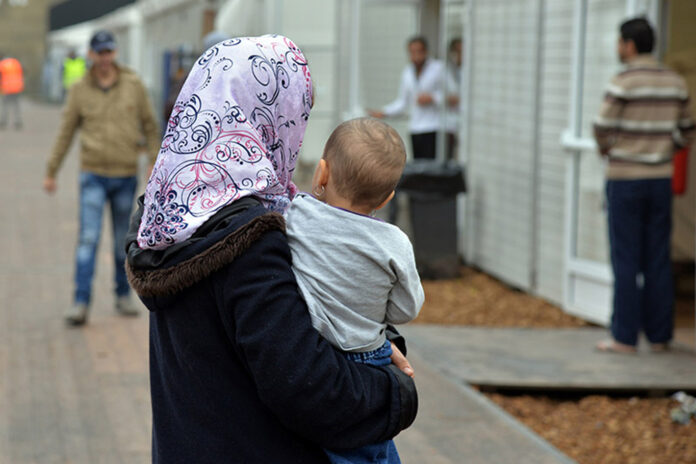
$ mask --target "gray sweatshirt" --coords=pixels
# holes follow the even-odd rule
[[[293,266],[299,289],[308,306],[313,325],[334,346],[349,352],[362,352],[377,349],[385,342],[385,324],[399,324],[408,322],[416,317],[424,301],[424,294],[416,268],[412,246],[407,236],[396,226],[365,216],[330,206],[306,194],[300,194],[294,200],[286,215],[288,241],[292,252]]]

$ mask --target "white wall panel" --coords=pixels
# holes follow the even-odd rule
[[[281,10],[282,32],[290,38],[301,48],[305,46],[334,46],[336,39],[336,5],[335,0],[283,0]]]
[[[532,194],[532,171],[536,71],[538,0],[507,1],[503,0],[476,1],[473,11],[474,34],[472,47],[473,61],[469,115],[469,181],[468,206],[471,210],[470,218],[470,259],[477,265],[513,285],[526,289],[530,288],[530,262]]]
[[[378,109],[395,99],[397,95],[402,71],[408,63],[407,40],[418,32],[418,7],[415,3],[381,2],[363,2],[361,11],[360,38],[360,93],[363,107],[370,109]],[[394,126],[404,140],[410,157],[411,149],[408,128],[408,119],[406,117],[399,119],[391,119],[386,122]]]
[[[573,11],[575,0],[548,0],[544,2],[543,69],[543,82],[541,99],[539,183],[538,190],[538,216],[536,222],[538,233],[538,250],[536,258],[537,272],[537,285],[534,291],[541,296],[557,303],[562,302],[563,290],[563,272],[564,260],[563,256],[565,203],[564,199],[565,185],[565,170],[567,153],[562,149],[560,141],[561,135],[568,125],[569,100],[571,76],[571,62]]]
[[[607,85],[612,76],[618,72],[620,68],[616,48],[618,37],[618,28],[621,22],[625,18],[626,4],[625,0],[588,0],[587,34],[583,98],[583,109],[582,132],[584,137],[592,137],[592,123],[598,114]],[[581,155],[579,181],[577,241],[577,257],[603,263],[609,262],[608,247],[608,236],[604,203],[604,164],[596,152],[585,152]]]
[[[153,98],[158,116],[162,107],[163,97],[163,68],[164,52],[168,50],[175,50],[180,47],[184,47],[195,52],[200,48],[203,22],[203,3],[197,2],[190,2],[146,17],[144,21],[144,32],[143,37],[144,49],[144,67],[140,72]]]
[[[477,1],[474,10],[474,30],[472,88],[469,149],[471,158],[469,203],[472,209],[471,247],[474,264],[512,284],[531,291],[560,304],[563,294],[565,187],[566,154],[560,143],[561,135],[568,125],[574,0],[509,1]],[[597,50],[607,47],[607,23],[616,19],[600,19],[595,38]],[[539,113],[534,112],[537,63],[541,64],[541,79]],[[598,229],[603,217],[601,212],[586,219],[587,230]],[[543,26],[540,44],[536,28],[539,7],[543,8]],[[536,173],[532,172],[535,136],[539,137]],[[597,0],[593,0],[597,16],[612,10],[602,7]],[[536,255],[530,256],[534,226],[536,230]],[[602,245],[587,237],[587,246],[597,248]],[[533,289],[530,276],[536,270],[536,285]],[[537,61],[536,52],[542,53],[541,60]],[[532,186],[534,173],[538,183]],[[535,117],[539,118],[535,134]],[[609,64],[605,58],[599,65]]]
[[[337,44],[338,36],[336,0],[304,0],[300,2],[293,0],[283,0],[277,3],[279,9],[277,10],[280,32],[293,40],[302,50],[309,63],[315,92],[315,104],[310,116],[300,155],[301,162],[314,165],[321,157],[325,143],[337,122],[338,103],[336,97],[338,48]]]

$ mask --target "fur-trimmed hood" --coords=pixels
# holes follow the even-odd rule
[[[125,266],[129,282],[137,294],[142,297],[165,296],[172,296],[204,279],[233,261],[257,241],[265,233],[274,230],[285,231],[285,221],[280,214],[267,211],[256,199],[245,198],[222,209],[203,226],[188,240],[163,250],[144,250],[139,248],[137,242],[137,232],[143,210],[143,196],[138,199],[138,207],[132,217],[126,241],[127,258]]]

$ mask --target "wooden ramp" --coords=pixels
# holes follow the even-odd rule
[[[607,354],[596,351],[593,347],[597,341],[607,336],[606,330],[594,328],[566,329],[509,329],[414,325],[403,328],[409,347],[423,356],[427,362],[461,382],[486,387],[539,390],[633,391],[671,392],[679,390],[696,391],[696,354],[691,350],[678,346],[666,353],[653,353],[642,347],[636,355]]]
[[[433,353],[420,352],[414,347],[409,353],[409,359],[416,372],[415,379],[419,394],[419,412],[414,424],[396,437],[395,442],[402,460],[406,464],[457,464],[466,463],[489,464],[515,463],[556,464],[571,464],[575,462],[489,400],[482,394],[464,383],[458,382],[424,359]]]

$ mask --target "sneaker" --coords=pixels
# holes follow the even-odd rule
[[[116,303],[115,308],[118,313],[124,316],[135,316],[139,315],[140,311],[129,296],[121,296],[116,298]]]
[[[84,303],[76,303],[66,311],[64,316],[65,320],[68,325],[76,326],[80,326],[85,324],[87,320],[88,310],[88,305]]]

